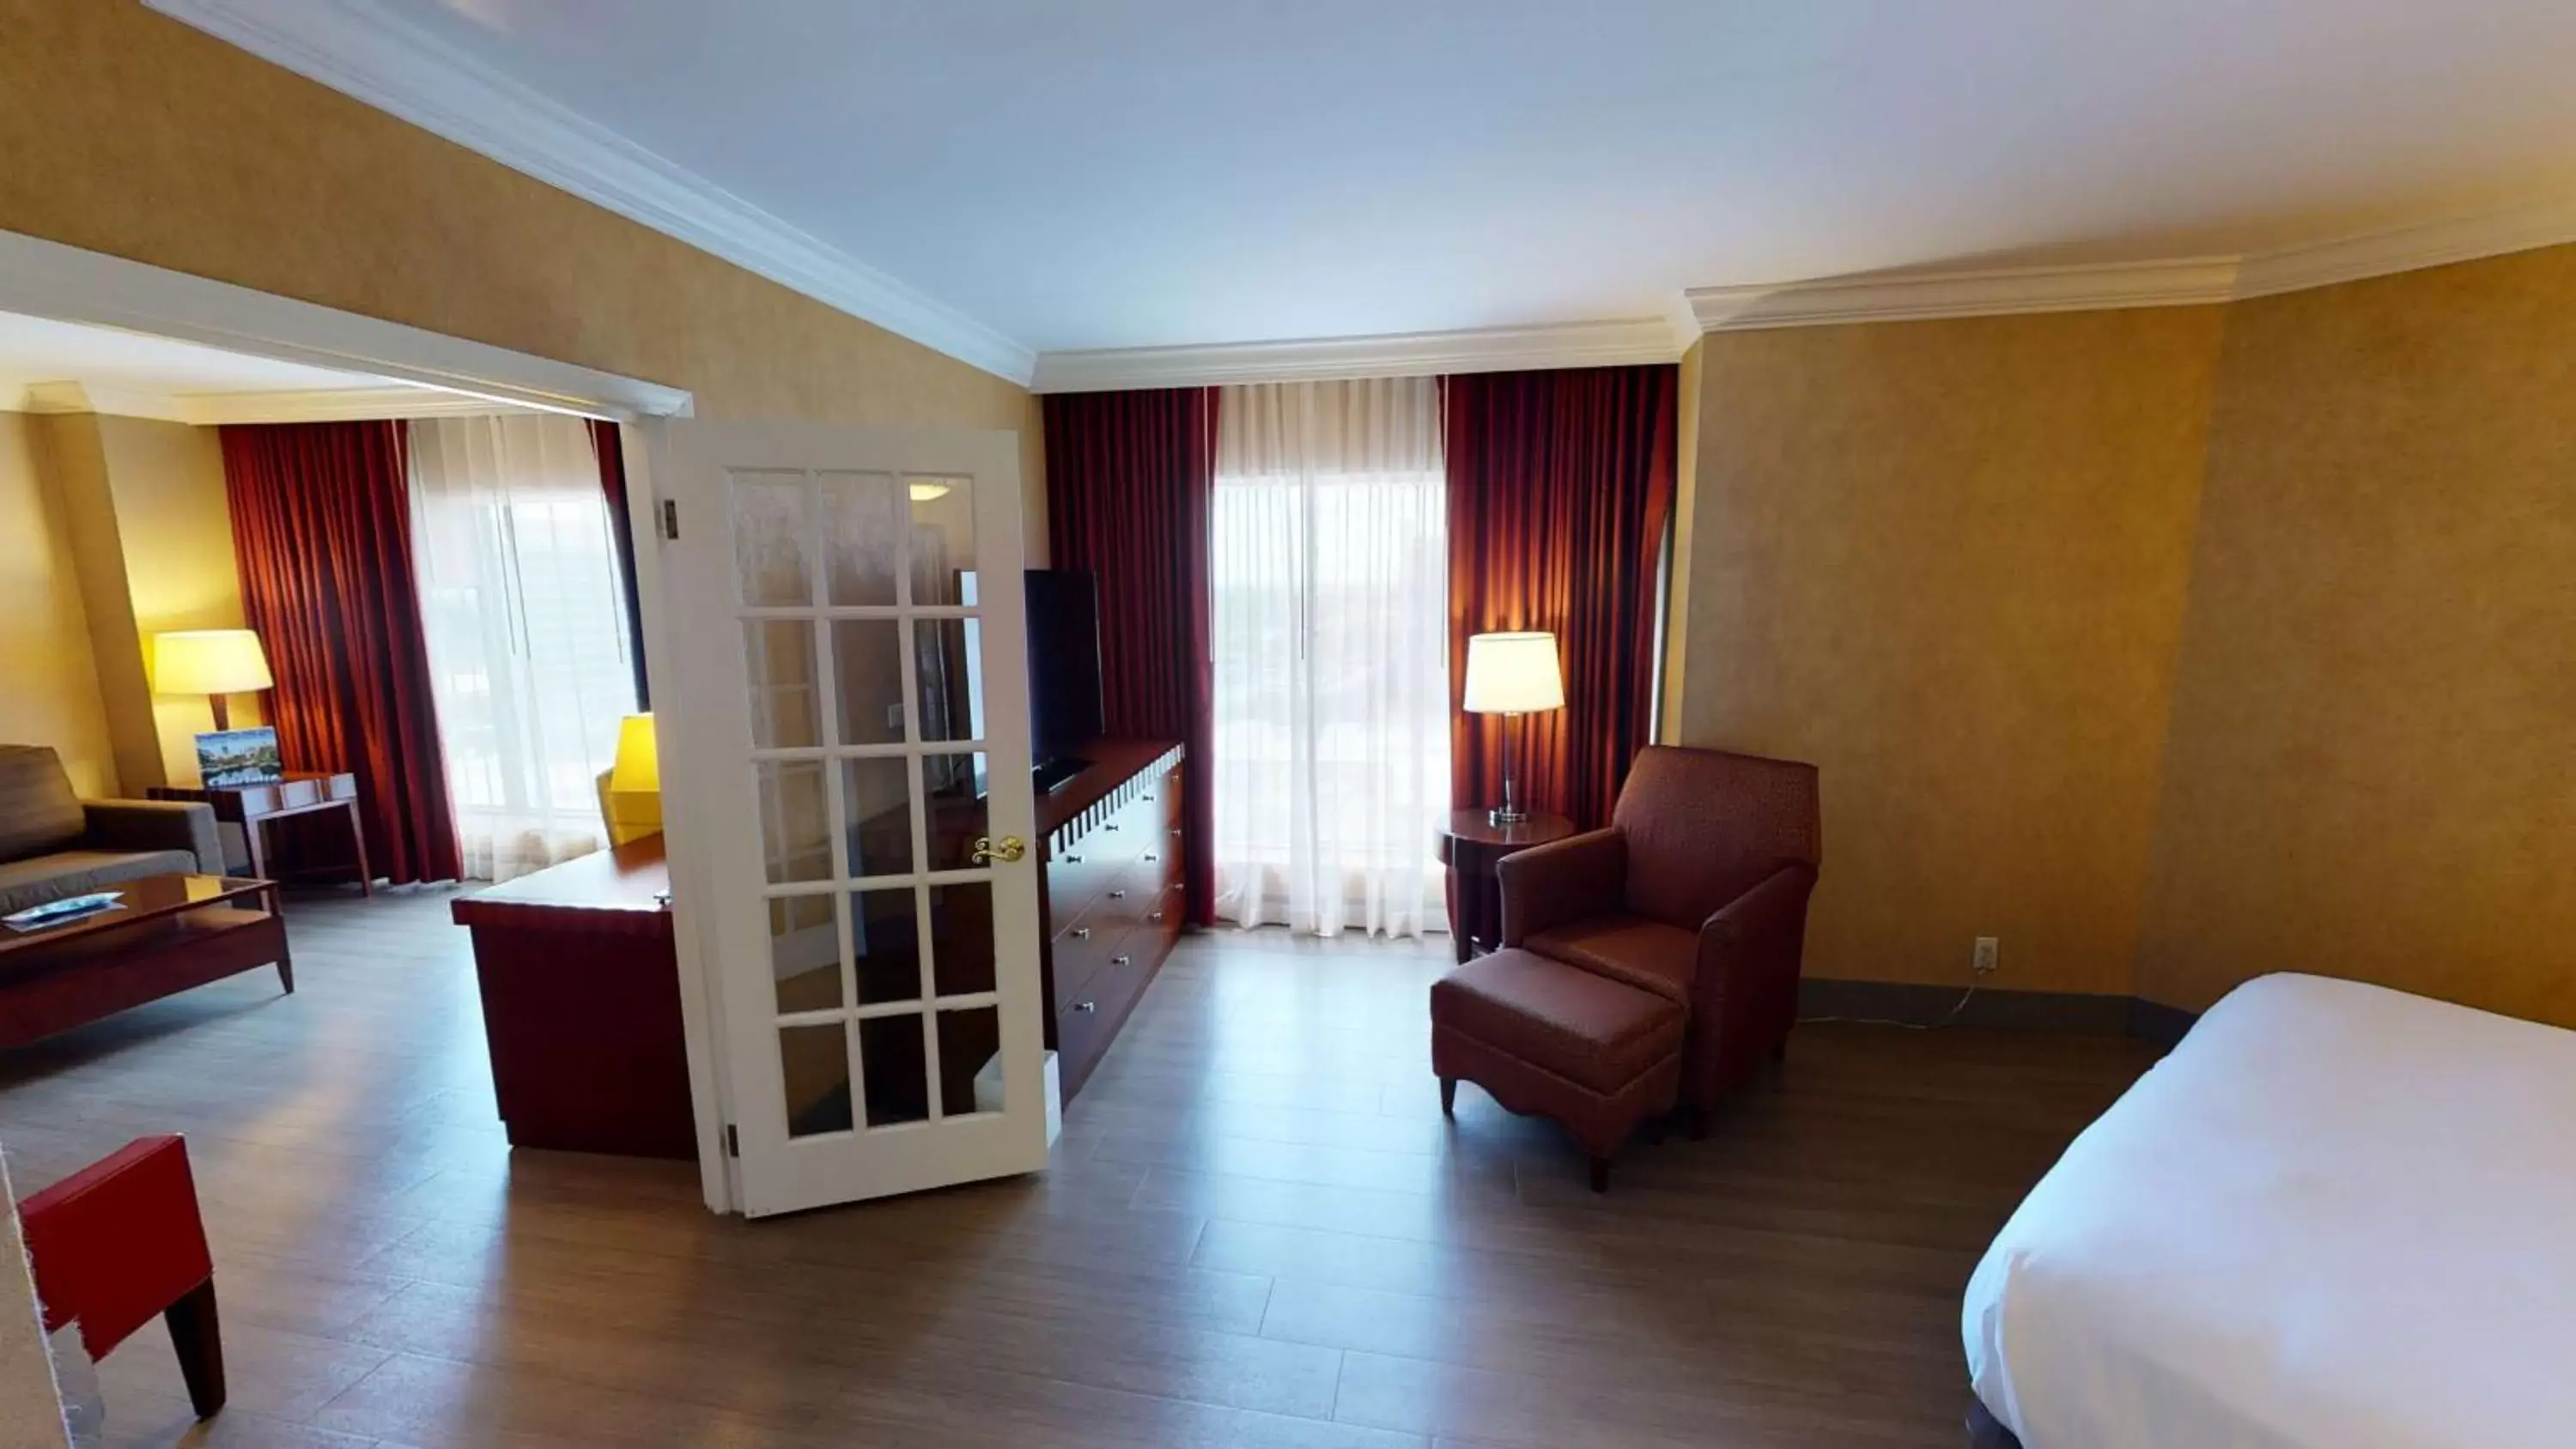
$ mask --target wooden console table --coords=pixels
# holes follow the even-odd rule
[[[457,898],[451,905],[453,919],[470,930],[499,1112],[512,1146],[683,1159],[697,1156],[663,836],[657,833]]]
[[[345,824],[363,894],[372,895],[372,877],[358,804],[354,776],[346,772],[288,772],[276,783],[202,787],[149,786],[146,797],[155,800],[197,801],[211,804],[218,821],[241,826],[247,845],[251,877],[270,878],[264,829],[273,821],[316,813],[339,812]]]

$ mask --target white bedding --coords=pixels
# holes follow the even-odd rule
[[[2030,1449],[2514,1449],[2576,1445],[2576,1034],[2348,981],[2280,974],[2242,985],[2205,1015],[2178,1048],[2077,1139],[2005,1226],[1970,1281],[1962,1319],[1976,1395]]]

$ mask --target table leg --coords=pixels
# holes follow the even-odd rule
[[[369,863],[361,816],[355,801],[349,801],[344,804],[362,888],[362,895],[372,898],[372,871]]]
[[[293,994],[295,989],[291,955],[291,943],[282,940],[276,966],[285,994]],[[272,916],[279,918],[283,938],[282,913],[282,888],[272,885],[266,894],[266,905]]]

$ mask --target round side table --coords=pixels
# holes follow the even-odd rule
[[[1447,886],[1450,924],[1457,960],[1462,963],[1500,943],[1501,913],[1496,863],[1515,852],[1575,835],[1573,823],[1561,815],[1533,814],[1529,819],[1509,825],[1494,825],[1483,808],[1452,812],[1440,843],[1440,857],[1448,868]]]

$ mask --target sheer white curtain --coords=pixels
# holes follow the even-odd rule
[[[505,880],[599,848],[605,843],[595,777],[611,765],[620,718],[634,709],[633,675],[609,517],[589,429],[576,418],[532,415],[417,420],[410,427],[414,551],[442,746],[467,878]]]
[[[1277,923],[1324,936],[1351,929],[1405,936],[1446,927],[1436,841],[1449,801],[1445,493],[1438,381],[1428,378],[1228,387],[1222,393],[1212,521],[1216,913],[1246,926]]]

